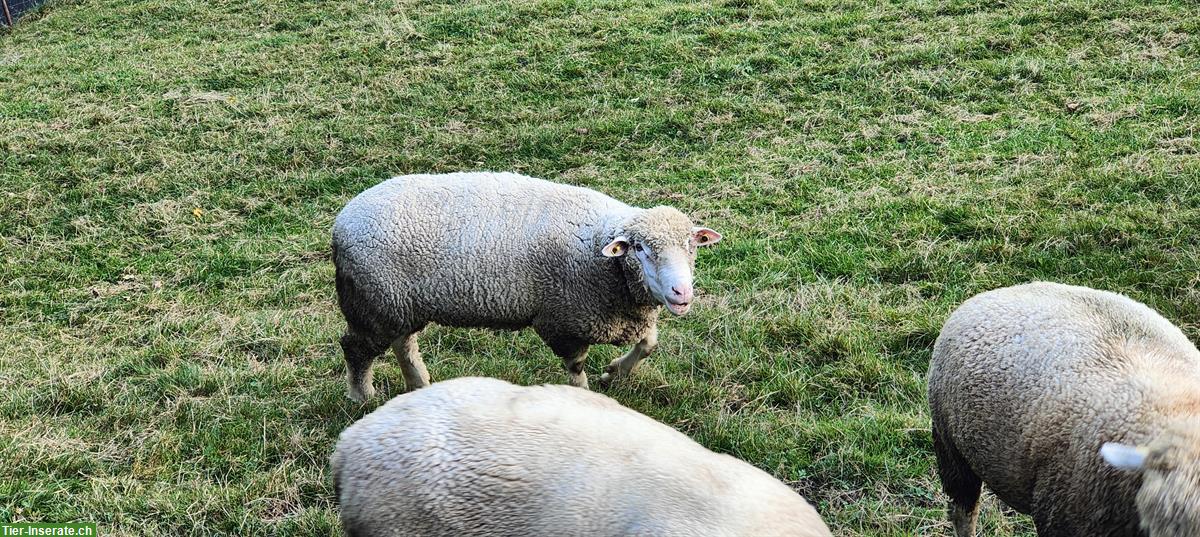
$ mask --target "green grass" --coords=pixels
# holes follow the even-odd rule
[[[944,318],[963,298],[999,286],[1044,278],[1124,292],[1157,308],[1194,338],[1200,336],[1197,229],[1200,224],[1200,7],[1190,0],[865,2],[848,0],[671,2],[658,0],[473,2],[221,0],[54,0],[0,38],[0,521],[97,521],[106,535],[333,535],[339,533],[327,461],[336,433],[380,402],[360,407],[345,398],[328,240],[332,217],[350,197],[387,176],[411,172],[509,170],[595,188],[635,204],[671,203],[725,234],[726,241],[700,255],[698,284],[705,292],[690,316],[664,320],[659,351],[628,381],[607,391],[619,401],[678,428],[714,450],[735,454],[792,484],[815,504],[837,534],[849,536],[949,535],[929,437],[923,382],[931,345]],[[421,340],[434,379],[483,374],[522,383],[564,382],[558,362],[532,334],[433,328]],[[982,535],[1032,536],[1032,524],[987,501]],[[396,394],[403,384],[398,366],[385,358],[375,372],[382,394]],[[621,349],[595,347],[588,368],[593,374]]]

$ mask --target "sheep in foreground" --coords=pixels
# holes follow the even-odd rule
[[[1179,329],[1148,307],[1120,294],[1052,283],[1032,283],[983,293],[965,302],[947,320],[935,344],[928,378],[934,445],[942,484],[950,499],[950,516],[959,537],[974,536],[982,482],[1013,509],[1032,515],[1040,536],[1109,536],[1194,537],[1200,535],[1200,353]]]
[[[399,359],[408,390],[427,386],[430,377],[418,351],[416,336],[430,322],[447,326],[519,329],[530,326],[563,361],[573,386],[588,387],[584,364],[589,344],[635,344],[630,351],[607,366],[602,380],[628,374],[657,344],[657,317],[662,305],[678,316],[687,313],[693,300],[692,278],[697,247],[715,245],[722,236],[709,228],[697,227],[677,209],[663,206],[646,209],[632,207],[593,190],[507,173],[461,173],[396,177],[366,190],[350,201],[335,219],[332,243],[339,303],[348,326],[341,342],[348,368],[348,396],[361,402],[373,396],[371,364],[390,345]]]
[[[628,537],[827,537],[831,534],[816,511],[796,492],[763,471],[731,456],[713,453],[672,428],[624,407],[604,395],[565,386],[520,387],[491,378],[459,378],[396,397],[342,432],[331,460],[343,527],[350,537],[402,536],[411,537]]]

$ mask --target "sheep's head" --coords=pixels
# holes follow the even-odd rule
[[[695,226],[687,216],[672,207],[660,206],[638,212],[623,223],[621,232],[601,249],[602,255],[612,258],[620,257],[624,259],[626,269],[636,280],[640,280],[651,297],[676,315],[684,315],[689,309],[694,297],[693,282],[694,263],[698,247],[709,246],[718,243],[723,236],[711,229]]]
[[[1105,443],[1099,452],[1107,463],[1121,470],[1136,472],[1142,474],[1142,484],[1137,496],[1137,504],[1141,527],[1152,537],[1183,537],[1200,535],[1200,424],[1194,423],[1169,428],[1147,446],[1133,446],[1116,443]]]

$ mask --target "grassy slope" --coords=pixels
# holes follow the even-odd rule
[[[726,243],[701,255],[699,285],[707,292],[692,315],[664,323],[660,350],[631,381],[608,391],[622,402],[685,431],[710,448],[742,457],[796,485],[841,535],[946,535],[924,407],[924,371],[940,322],[959,301],[982,290],[1041,277],[1123,291],[1158,308],[1196,338],[1200,313],[1193,229],[1200,223],[1196,119],[1200,109],[1200,9],[1188,0],[867,2],[742,0],[683,3],[656,1],[427,3],[412,1],[286,2],[282,0],[63,0],[0,36],[0,479],[0,520],[98,520],[108,533],[336,535],[336,512],[325,462],[337,432],[367,410],[345,400],[327,238],[332,217],[349,197],[391,173],[480,169],[513,170],[596,188],[637,204],[672,203],[726,234]],[[435,379],[477,373],[527,383],[564,381],[557,362],[532,335],[434,328],[422,340]],[[1001,514],[993,501],[984,513],[986,535],[1033,535],[1027,520]],[[399,369],[385,359],[375,379],[384,394],[403,386]],[[619,350],[598,346],[590,363],[593,373]]]

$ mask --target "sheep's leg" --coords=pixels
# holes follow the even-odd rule
[[[656,325],[652,325],[643,338],[637,343],[625,354],[615,359],[605,367],[605,371],[600,378],[601,383],[606,383],[617,377],[628,376],[636,366],[653,352],[657,345],[657,330]]]
[[[428,386],[430,382],[430,376],[420,354],[417,340],[418,330],[396,339],[392,342],[391,347],[401,366],[406,386],[406,391],[413,391]]]
[[[982,481],[969,466],[953,444],[942,439],[935,426],[933,430],[933,441],[940,479],[944,490],[950,498],[949,517],[955,528],[956,537],[974,537],[979,512]]]
[[[569,384],[573,386],[585,389],[589,389],[588,379],[585,370],[584,372],[588,348],[588,345],[582,344],[572,351],[559,356],[563,359],[564,368],[567,370],[569,377]]]
[[[387,347],[387,343],[381,343],[379,339],[356,332],[349,329],[341,339],[341,344],[347,365],[347,394],[349,398],[361,403],[373,397],[375,391],[372,385],[372,363]]]
[[[569,384],[576,387],[587,389],[588,385],[587,375],[584,370],[589,344],[576,338],[546,334],[540,331],[539,333],[554,353],[562,359],[564,367],[569,375]]]

